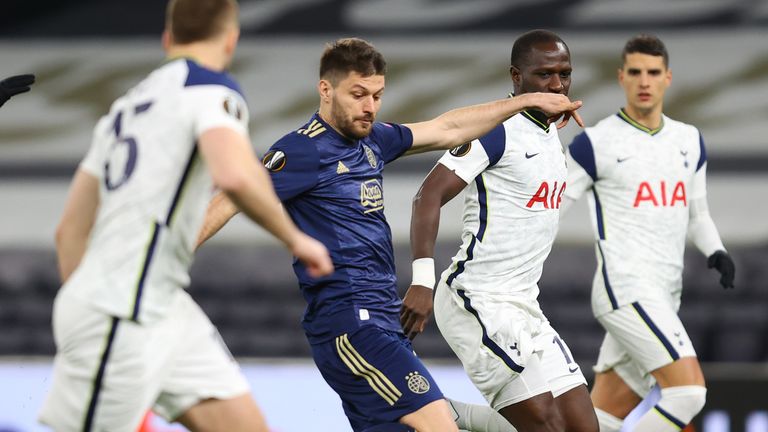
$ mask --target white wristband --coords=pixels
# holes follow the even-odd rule
[[[430,289],[434,289],[435,281],[434,258],[420,258],[412,261],[412,281],[411,285],[417,285],[424,286]]]

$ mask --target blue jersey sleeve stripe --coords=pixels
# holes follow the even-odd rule
[[[244,98],[245,98],[244,94],[238,83],[228,74],[223,72],[219,72],[204,68],[193,61],[189,60],[186,61],[188,68],[188,75],[184,85],[185,87],[201,85],[220,85],[229,88],[238,93]]]
[[[573,142],[569,145],[569,151],[574,160],[581,166],[594,181],[597,181],[597,174],[596,165],[593,147],[589,138],[585,132],[582,132],[574,138]]]
[[[504,362],[510,369],[518,373],[523,372],[524,367],[515,363],[511,357],[494,341],[489,336],[485,326],[480,318],[479,314],[476,309],[472,306],[470,299],[466,295],[464,290],[459,289],[455,291],[462,299],[464,304],[464,308],[475,317],[482,330],[482,343]]]
[[[697,164],[696,171],[698,171],[704,164],[707,160],[707,158],[705,146],[703,139],[703,138],[700,133],[699,138],[700,136],[700,157]]]
[[[632,305],[640,317],[659,340],[666,349],[673,361],[680,359],[680,355],[679,354],[672,344],[651,319],[639,302],[633,302]]]
[[[493,129],[486,135],[480,138],[479,140],[489,158],[489,166],[494,166],[501,158],[505,150],[506,136],[504,125],[500,124]]]

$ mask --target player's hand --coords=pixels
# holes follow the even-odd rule
[[[728,253],[723,250],[718,250],[708,257],[707,262],[708,268],[714,268],[721,274],[720,283],[725,289],[734,288],[735,268],[734,262]]]
[[[12,97],[18,94],[30,91],[30,87],[35,81],[35,76],[32,74],[20,75],[12,76],[0,81],[0,107]]]
[[[534,99],[532,107],[544,113],[548,118],[550,123],[560,120],[557,124],[558,129],[564,127],[572,117],[576,121],[579,126],[584,127],[584,123],[577,111],[584,103],[581,101],[572,101],[565,95],[554,93],[532,93]]]
[[[400,321],[404,332],[407,337],[412,340],[423,331],[431,315],[433,307],[433,290],[429,288],[419,285],[411,285],[408,289],[403,300],[400,317]]]
[[[309,275],[315,278],[329,275],[335,270],[327,249],[323,244],[311,237],[301,232],[298,238],[291,249],[291,251],[305,266]]]

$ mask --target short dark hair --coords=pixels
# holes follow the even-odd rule
[[[238,6],[235,0],[169,0],[166,12],[166,27],[171,33],[174,43],[181,44],[187,44],[207,40],[220,34],[226,27],[228,19],[236,19]]]
[[[634,53],[639,53],[654,56],[662,56],[665,68],[669,66],[669,57],[668,52],[664,44],[657,36],[648,34],[641,34],[634,36],[627,41],[622,52],[622,64],[626,63],[626,55]]]
[[[529,55],[535,45],[542,43],[561,43],[565,46],[566,50],[570,53],[568,46],[556,33],[547,30],[537,29],[525,33],[516,39],[513,45],[510,57],[510,65],[520,68],[527,62]]]
[[[373,45],[363,39],[355,38],[343,38],[327,45],[321,57],[319,75],[321,79],[328,80],[334,87],[351,72],[356,72],[366,77],[374,75],[386,75],[386,63],[382,54],[375,49]]]

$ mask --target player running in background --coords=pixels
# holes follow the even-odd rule
[[[224,70],[232,60],[239,34],[237,3],[233,0],[170,0],[163,42],[169,59],[135,87],[114,102],[109,113],[98,122],[90,149],[76,172],[56,236],[58,263],[63,285],[54,303],[53,328],[57,348],[52,386],[39,418],[58,432],[85,431],[135,432],[149,407],[169,421],[178,421],[193,431],[267,431],[266,424],[249,391],[249,385],[208,318],[186,292],[195,243],[214,184],[223,190],[247,215],[277,237],[316,276],[329,274],[333,268],[325,246],[300,232],[284,214],[267,175],[254,156],[248,137],[248,108],[237,84]]]
[[[649,391],[655,380],[661,388],[661,398],[654,408],[640,418],[634,430],[648,432],[679,431],[704,407],[706,393],[705,382],[693,346],[677,314],[680,305],[684,250],[687,234],[708,260],[709,267],[715,267],[722,275],[720,281],[724,288],[733,288],[734,264],[724,247],[708,209],[706,194],[706,153],[702,137],[695,127],[666,117],[663,113],[663,99],[672,77],[664,44],[654,35],[637,35],[627,42],[622,53],[623,63],[618,72],[618,79],[625,92],[626,104],[617,114],[609,116],[576,137],[569,148],[569,172],[564,207],[590,190],[589,198],[596,241],[597,267],[592,290],[592,308],[595,316],[607,332],[595,368],[596,376],[591,395],[602,431],[618,431],[627,415]]]
[[[295,263],[294,269],[308,306],[303,321],[316,364],[327,382],[340,396],[347,416],[355,431],[401,428],[397,422],[423,432],[456,430],[449,408],[432,377],[414,353],[410,341],[403,333],[399,319],[401,302],[396,289],[393,250],[390,230],[384,215],[382,172],[384,165],[404,155],[451,148],[483,135],[510,116],[526,109],[539,109],[549,116],[574,115],[581,102],[572,102],[564,95],[539,93],[453,110],[429,121],[404,125],[376,122],[385,86],[385,59],[372,45],[360,39],[339,39],[327,47],[321,58],[318,88],[320,107],[307,123],[276,142],[263,159],[285,208],[299,227],[321,240],[330,250],[336,270],[331,276],[319,279],[308,278],[305,264]],[[223,204],[210,210],[211,230],[201,236],[205,239],[232,215]]]
[[[461,361],[470,378],[487,400],[509,423],[503,430],[511,430],[510,423],[522,431],[597,431],[598,427],[584,377],[565,343],[549,323],[538,303],[538,282],[558,229],[559,210],[567,173],[563,149],[556,129],[539,110],[527,110],[510,118],[484,136],[447,152],[429,174],[414,199],[411,232],[414,279],[404,299],[403,325],[407,334],[414,336],[422,331],[432,308],[432,290],[435,281],[433,256],[441,208],[469,185],[464,204],[462,244],[450,267],[442,273],[434,299],[435,318],[442,334]],[[533,91],[568,95],[572,69],[569,49],[559,36],[549,31],[535,30],[519,36],[512,47],[510,72],[516,99]]]

